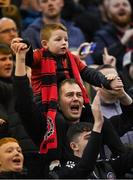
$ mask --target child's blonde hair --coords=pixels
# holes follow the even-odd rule
[[[19,143],[15,138],[9,137],[3,137],[5,138],[1,138],[0,141],[0,146],[2,146],[2,145],[7,143],[10,142],[16,142],[18,145]]]
[[[40,34],[40,39],[43,40],[47,40],[48,41],[51,36],[51,33],[54,31],[58,30],[62,30],[66,32],[67,32],[67,29],[63,24],[59,23],[57,24],[51,24],[45,25],[45,27],[41,29]]]

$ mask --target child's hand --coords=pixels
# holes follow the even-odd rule
[[[11,48],[15,54],[23,54],[21,53],[26,54],[28,52],[29,48],[29,46],[27,46],[27,44],[23,42],[22,43],[23,39],[21,38],[14,38],[11,43]]]
[[[117,76],[115,79],[110,82],[110,86],[112,89],[113,90],[121,90],[119,89],[123,88],[123,84],[121,79],[119,79],[121,78]]]
[[[116,67],[116,58],[115,57],[108,54],[107,48],[104,48],[103,61],[104,64],[109,64],[113,66],[114,67]]]

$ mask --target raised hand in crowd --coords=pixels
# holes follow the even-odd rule
[[[116,58],[113,56],[108,54],[108,52],[107,48],[104,48],[103,59],[103,64],[109,64],[113,66],[114,67],[116,67]]]
[[[100,99],[100,91],[97,91],[96,95],[91,106],[92,111],[94,118],[94,122],[93,131],[100,132],[101,132],[102,127],[104,120],[101,110]]]

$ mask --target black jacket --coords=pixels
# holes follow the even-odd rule
[[[99,135],[93,132],[92,136],[89,143],[91,144],[89,145],[87,145],[82,157],[82,158],[77,157],[73,155],[71,157],[66,163],[56,167],[52,170],[51,170],[49,174],[50,178],[59,179],[125,179],[125,174],[130,172],[130,170],[133,166],[133,150],[128,150],[120,156],[115,157],[117,158],[105,159],[93,159],[97,152],[98,148],[96,150],[96,144],[98,145],[99,143],[99,139],[95,136],[98,136]],[[91,158],[89,158],[89,156],[91,153]],[[131,174],[130,173],[130,177],[133,177]]]
[[[1,172],[0,175],[0,179],[28,179],[28,177],[27,172]]]
[[[89,140],[85,149],[83,153],[83,155],[81,159],[73,155],[71,157],[64,165],[62,163],[61,167],[57,167],[53,169],[50,173],[50,177],[58,179],[80,179],[92,177],[94,178],[95,177],[91,175],[94,169],[96,162],[97,157],[100,150],[101,139],[101,135],[100,133],[92,132]]]
[[[1,128],[1,137],[4,137],[4,133],[3,135],[4,132],[6,136],[11,136],[15,138],[19,141],[22,148],[24,152],[30,152],[37,151],[37,147],[35,146],[33,142],[30,138],[25,130],[21,119],[19,114],[15,109],[15,99],[13,86],[12,81],[13,80],[9,79],[1,78],[0,81],[0,94],[1,92],[0,101],[0,117],[4,119],[7,123],[9,125],[5,127],[6,129],[4,130],[4,125],[3,128],[3,132]]]
[[[15,77],[14,80],[14,90],[17,96],[17,109],[22,116],[23,116],[23,123],[34,143],[39,147],[41,142],[42,142],[44,135],[46,131],[46,122],[44,121],[42,116],[36,105],[33,100],[32,91],[30,87],[29,89],[29,82],[27,76],[22,76],[24,77]],[[131,119],[132,115],[133,111],[132,113],[133,104],[132,104],[127,107],[123,107],[123,112],[121,115],[113,117],[111,119],[112,124],[106,119],[103,127],[103,131],[107,135],[103,137],[103,142],[108,145],[112,152],[116,154],[122,153],[124,150],[123,151],[123,146],[117,134],[118,132],[120,136],[121,135],[125,134],[124,133],[130,129],[133,123]],[[65,140],[67,130],[70,125],[69,121],[66,120],[62,114],[62,113],[58,112],[57,114],[56,121],[57,133],[58,145],[58,149],[53,151],[52,153],[51,151],[52,155],[50,154],[49,160],[60,159],[62,159],[62,155],[63,153],[62,149],[64,149],[66,141],[66,138]],[[117,131],[117,133],[116,132],[113,127],[112,125],[113,124]],[[90,121],[90,119],[85,119],[85,121]],[[20,88],[20,83],[22,88]],[[125,124],[126,121],[126,126]],[[32,124],[32,129],[31,127]]]
[[[109,48],[108,49],[109,54],[115,56],[117,60],[117,67],[120,71],[122,69],[122,65],[123,57],[127,50],[128,49],[132,49],[133,45],[133,39],[131,38],[130,42],[125,46],[121,44],[120,39],[123,35],[119,32],[114,24],[110,23],[109,23],[105,26],[104,26],[99,30],[95,33],[94,38],[94,42],[98,43],[97,44],[95,51],[95,53],[93,53],[94,62],[96,62],[96,64],[102,64],[102,56],[104,48],[105,47]]]
[[[14,90],[17,97],[17,111],[21,114],[23,121],[24,126],[32,139],[37,146],[39,147],[41,142],[42,142],[44,135],[46,131],[46,123],[43,119],[41,113],[33,100],[33,98],[32,89],[30,88],[28,78],[25,76],[21,77],[15,77],[14,80]],[[110,121],[106,120],[105,121],[103,127],[102,134],[104,134],[102,139],[104,144],[107,144],[111,150],[114,155],[116,156],[125,154],[126,150],[121,142],[117,132],[121,134],[125,133],[132,125],[132,121],[131,121],[133,104],[130,105],[126,107],[123,107],[123,111],[122,115],[117,116],[113,118],[112,116],[111,121],[111,122],[112,122],[117,131],[118,132],[115,131]],[[67,130],[70,125],[70,123],[63,117],[62,113],[57,113],[56,122],[57,132],[57,136],[58,148],[50,151],[49,152],[45,158],[45,159],[47,163],[51,161],[56,159],[61,160],[62,163],[67,161],[68,159],[69,161],[69,156],[67,156],[66,149],[66,134]],[[127,120],[126,127],[124,126],[125,122]],[[21,89],[20,87],[21,84]]]

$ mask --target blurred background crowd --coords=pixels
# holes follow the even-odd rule
[[[11,43],[14,38],[20,37],[29,42],[33,49],[33,50],[41,48],[40,32],[47,24],[62,23],[67,28],[68,34],[69,49],[72,53],[77,55],[85,65],[94,69],[106,76],[109,74],[114,74],[121,79],[123,87],[121,91],[108,90],[102,87],[95,87],[85,82],[84,83],[89,97],[92,103],[98,91],[100,91],[101,102],[101,111],[103,116],[111,121],[117,133],[125,147],[125,146],[133,151],[133,112],[133,107],[131,99],[133,98],[133,0],[6,0],[0,0],[0,139],[0,152],[5,152],[1,148],[3,144],[10,143],[16,144],[22,158],[17,158],[13,161],[19,163],[23,158],[19,145],[19,143],[23,151],[24,157],[24,165],[28,169],[30,178],[47,178],[48,170],[50,162],[38,153],[39,149],[37,145],[39,144],[37,131],[41,131],[36,125],[37,130],[35,134],[31,129],[31,133],[28,126],[23,123],[24,116],[18,110],[14,93],[14,86],[12,79],[14,76],[16,58],[14,53],[12,57]],[[118,177],[123,178],[133,179],[133,166],[128,170]],[[111,152],[107,146],[108,142],[104,147],[104,158],[111,158]],[[0,154],[0,177],[5,178],[9,178],[18,177],[13,175],[9,176],[1,174],[1,168],[2,158]],[[27,75],[30,81],[31,79],[31,67],[26,66]],[[59,170],[51,172],[53,173],[49,177],[57,179],[56,173]],[[9,136],[16,139],[1,140],[4,138]],[[35,116],[33,117],[34,112],[30,117],[34,123]],[[133,163],[133,154],[130,158],[132,165]],[[90,51],[90,45],[95,45],[93,47]],[[9,171],[7,163],[5,167]],[[55,162],[51,165],[58,164],[59,163]],[[66,165],[70,168],[72,164]],[[124,122],[128,119],[131,122]],[[64,176],[59,174],[59,178]],[[21,80],[19,86],[21,89]],[[130,164],[129,160],[125,162]],[[63,124],[61,128],[65,128]],[[126,154],[126,159],[129,153]],[[47,161],[48,166],[45,165]],[[111,139],[111,134],[109,140]]]

